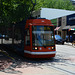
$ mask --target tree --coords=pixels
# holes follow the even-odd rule
[[[53,8],[63,9],[70,10],[74,10],[74,8],[72,4],[69,0],[0,0],[0,25],[8,25],[15,22],[19,22],[23,20],[28,18],[29,17],[30,17],[32,9],[33,10],[37,10],[42,7]]]
[[[40,8],[40,7],[53,8],[60,9],[71,10],[75,10],[74,6],[73,6],[71,1],[69,0],[37,0],[37,4],[35,8],[36,9]]]
[[[0,14],[1,21],[0,24],[4,24],[8,25],[12,23],[21,21],[25,19],[30,16],[30,12],[32,8],[32,5],[31,0],[1,0],[0,3],[1,4],[0,7],[1,7]]]

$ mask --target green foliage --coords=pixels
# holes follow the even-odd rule
[[[51,21],[53,25],[57,25],[57,19],[52,19]]]
[[[28,18],[30,16],[33,6],[31,2],[31,0],[6,0],[0,0],[0,26],[1,24],[4,25],[8,25],[12,23],[21,21]],[[42,7],[52,8],[63,9],[70,10],[74,10],[75,8],[70,1],[71,0],[36,0],[36,5],[34,10],[37,10]],[[33,2],[34,4],[35,2],[35,0],[32,0]]]
[[[0,23],[3,24],[11,24],[12,23],[21,21],[25,19],[30,16],[30,12],[32,8],[32,5],[30,0],[1,0],[0,3],[1,4],[0,7],[1,8],[0,13],[0,20],[1,22]]]
[[[60,9],[71,10],[75,10],[75,7],[73,6],[71,1],[69,0],[37,0],[37,4],[35,8],[36,9],[43,7],[52,8]]]

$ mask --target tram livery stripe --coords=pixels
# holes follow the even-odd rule
[[[26,53],[34,55],[34,54],[37,55],[42,55],[51,54],[55,54],[56,52],[57,51],[45,52],[33,52],[25,50],[24,49],[24,53]]]

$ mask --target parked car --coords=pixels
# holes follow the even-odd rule
[[[56,44],[64,44],[64,39],[61,39],[63,38],[59,35],[55,35],[55,38]]]
[[[65,40],[65,42],[69,42],[69,37],[70,36],[66,35]]]

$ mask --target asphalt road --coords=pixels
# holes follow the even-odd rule
[[[31,59],[25,58],[11,51],[6,50],[6,52],[10,55],[6,57],[10,57],[8,58],[11,59],[12,63],[11,66],[10,66],[7,68],[1,71],[0,70],[0,75],[13,75],[11,74],[16,75],[75,75],[75,47],[71,45],[73,44],[70,43],[66,43],[63,45],[56,45],[56,51],[57,51],[56,55],[54,59]]]

